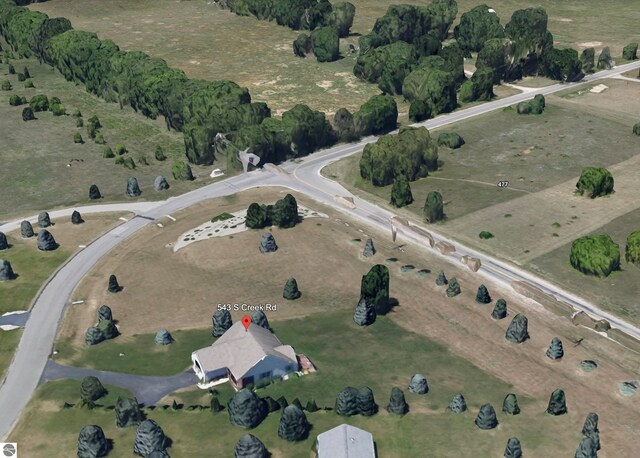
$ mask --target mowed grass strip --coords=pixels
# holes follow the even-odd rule
[[[518,436],[528,453],[541,456],[571,451],[579,441],[579,432],[557,427],[558,420],[544,415],[544,405],[519,394],[522,415],[509,417],[500,413],[501,403],[511,386],[479,369],[469,362],[453,355],[445,348],[424,337],[404,330],[387,317],[380,317],[374,325],[363,329],[352,323],[351,313],[343,311],[313,315],[309,318],[281,321],[274,324],[275,332],[283,342],[293,345],[298,353],[305,353],[319,369],[315,373],[276,383],[258,391],[259,396],[286,397],[290,403],[297,397],[304,405],[313,398],[320,407],[333,407],[337,393],[345,386],[371,386],[380,410],[374,417],[341,417],[330,411],[306,412],[313,428],[308,439],[295,444],[287,442],[276,436],[280,413],[275,411],[258,427],[250,432],[260,438],[275,457],[308,457],[316,435],[345,422],[372,432],[380,456],[399,457],[437,456],[490,457],[502,453],[508,437]],[[113,456],[130,456],[135,429],[120,430],[115,427],[113,411],[74,409],[60,410],[63,402],[77,402],[79,390],[75,381],[46,383],[36,395],[13,434],[12,440],[25,441],[25,453],[43,451],[46,444],[50,456],[69,456],[75,449],[78,432],[84,424],[99,424],[114,442]],[[202,451],[207,449],[207,456],[229,457],[234,444],[246,431],[230,425],[226,410],[214,416],[210,411],[164,410],[158,407],[146,415],[159,423],[173,442],[170,452],[172,456],[202,456]],[[473,422],[480,405],[491,401],[498,413],[500,427],[492,431],[479,431]],[[391,415],[384,411],[392,386],[402,387],[411,411],[403,418]],[[191,389],[172,395],[179,403],[208,405],[211,399],[206,391]],[[416,371],[425,374],[431,390],[424,396],[412,394],[406,389],[410,378]],[[453,395],[460,392],[465,394],[470,410],[460,416],[445,410]],[[226,405],[233,391],[226,385],[218,387],[220,401]],[[159,366],[172,360],[153,353],[147,356]],[[159,406],[172,404],[168,397]],[[123,358],[120,369],[128,365]],[[58,389],[58,384],[65,384],[63,389]]]

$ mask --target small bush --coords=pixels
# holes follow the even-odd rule
[[[479,237],[482,239],[489,239],[494,238],[494,235],[491,233],[487,231],[482,231],[481,233],[480,231]]]
[[[32,80],[31,79],[27,79],[24,83],[24,88],[35,88],[35,87]]]
[[[124,167],[128,169],[132,170],[136,168],[135,162],[134,162],[133,158],[129,157],[125,157],[123,163]]]
[[[36,95],[31,98],[30,102],[30,106],[34,112],[41,112],[49,110],[49,101],[47,95]]]
[[[166,156],[162,147],[163,146],[157,145],[155,149],[155,153],[154,153],[156,161],[162,161],[166,160]]]
[[[27,67],[25,66],[22,73],[25,75],[26,79],[32,78],[31,77],[30,73]]]
[[[117,144],[115,148],[115,154],[119,156],[124,154],[128,151],[127,150],[124,144]]]
[[[66,114],[65,106],[61,103],[57,103],[51,105],[50,109],[54,117],[55,116],[62,116]]]
[[[1,89],[4,91],[8,91],[12,89],[12,86],[10,82],[11,81],[5,80],[2,82]]]
[[[84,141],[80,133],[78,132],[77,131],[74,135],[74,143],[80,144],[84,143]]]
[[[11,96],[9,100],[9,104],[12,106],[19,106],[22,104],[22,100],[20,96],[14,94],[14,95]]]
[[[76,121],[76,127],[80,128],[83,127],[84,123],[82,118],[77,118]]]
[[[30,107],[25,107],[22,112],[22,117],[23,121],[25,121],[34,120],[35,118],[33,111]]]
[[[89,137],[89,138],[94,139],[96,138],[98,131],[94,124],[88,123],[86,126],[87,133]]]
[[[106,146],[103,150],[103,158],[114,158],[115,156],[115,155],[112,149],[108,146]]]
[[[106,142],[102,133],[98,132],[96,135],[94,140],[96,144],[105,144]]]
[[[8,73],[11,74],[15,74],[16,72],[14,66],[11,64],[9,64],[8,69]]]
[[[22,73],[18,73],[17,76],[17,78],[19,82],[23,82],[27,79],[25,75]]]
[[[146,154],[142,153],[140,153],[137,158],[137,160],[138,164],[145,165],[149,165],[148,160]]]
[[[82,116],[82,115],[79,109],[77,109],[72,113],[72,117],[81,118]]]
[[[182,161],[175,161],[172,167],[172,172],[174,179],[179,180],[186,181],[190,181],[194,179],[191,168],[186,162]]]
[[[115,164],[117,165],[121,165],[124,164],[125,156],[116,156],[115,160]]]

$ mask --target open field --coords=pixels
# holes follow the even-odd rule
[[[68,218],[53,220],[54,226],[47,229],[53,234],[60,246],[56,251],[44,252],[37,250],[35,237],[31,239],[21,239],[19,231],[14,231],[7,234],[8,241],[11,246],[8,250],[0,252],[0,257],[9,261],[18,277],[12,281],[0,283],[0,315],[10,311],[28,310],[35,296],[43,284],[60,265],[72,254],[77,251],[78,245],[90,243],[97,236],[115,225],[119,217],[127,213],[113,213],[109,214],[100,214],[84,215],[85,223],[76,226],[71,224]],[[4,373],[10,362],[14,351],[19,341],[21,330],[4,331],[0,330],[0,380],[4,379]],[[37,231],[37,227],[34,223],[34,230]]]
[[[626,431],[640,419],[636,398],[623,398],[617,394],[619,382],[635,378],[630,368],[639,367],[639,355],[587,329],[556,316],[531,301],[488,282],[464,268],[453,266],[440,257],[414,246],[387,242],[388,235],[374,232],[317,203],[300,200],[306,207],[329,214],[330,220],[307,220],[292,229],[273,231],[280,248],[274,255],[260,255],[256,247],[259,233],[252,231],[195,243],[174,254],[167,245],[179,234],[224,211],[236,211],[254,200],[270,202],[282,195],[277,189],[260,189],[205,203],[176,215],[179,220],[162,228],[148,228],[96,267],[73,296],[87,300],[87,305],[69,307],[56,345],[58,362],[92,366],[115,371],[133,371],[138,362],[145,374],[176,373],[189,365],[187,343],[196,347],[207,343],[213,306],[220,301],[253,303],[278,302],[278,312],[269,312],[269,319],[279,338],[318,364],[318,373],[267,387],[261,394],[301,399],[304,405],[310,396],[320,405],[331,405],[338,389],[344,386],[370,384],[383,407],[392,385],[404,386],[413,372],[423,371],[434,387],[423,403],[408,395],[414,413],[424,419],[409,426],[384,414],[371,419],[357,418],[348,421],[372,431],[380,448],[389,447],[389,456],[412,456],[412,433],[421,448],[431,444],[444,452],[433,456],[446,456],[451,430],[461,445],[456,456],[494,456],[503,449],[507,437],[517,433],[534,456],[572,453],[579,441],[579,431],[587,411],[594,410],[600,415],[605,457],[626,456],[636,445]],[[373,264],[396,258],[390,263],[391,294],[400,304],[368,329],[357,328],[350,322],[361,276]],[[227,431],[226,415],[211,418],[210,413],[155,411],[151,415],[174,437],[176,457],[196,453],[192,433],[231,446],[243,432],[209,435],[202,431]],[[523,415],[512,419],[500,417],[503,427],[488,433],[467,429],[480,404],[490,400],[498,409],[507,389],[517,393],[523,402]],[[123,336],[88,350],[81,341],[84,330],[95,321],[95,309],[105,301],[112,307]],[[277,456],[307,456],[311,440],[294,447],[274,437],[278,415],[272,416],[255,432]],[[495,323],[489,316],[492,306],[474,303],[477,285],[485,281],[494,299],[502,297],[509,302],[510,318]],[[509,320],[517,312],[527,313],[531,339],[522,345],[511,344],[503,338]],[[565,418],[549,418],[542,414],[551,391],[559,387],[566,389],[570,412]],[[460,421],[441,411],[456,390],[468,394],[473,413]],[[152,333],[163,326],[177,335],[182,345],[175,350],[153,351]],[[464,292],[451,300],[433,282],[439,269],[458,278]],[[279,299],[283,282],[293,271],[304,296],[291,304]],[[553,335],[565,340],[565,359],[554,365],[543,355]],[[314,435],[345,420],[327,413],[310,414]],[[125,290],[111,297],[103,293],[107,273],[116,272]],[[352,243],[352,239],[373,236],[378,252],[372,260],[359,257],[364,242]],[[174,396],[183,403],[207,403],[207,398],[192,389]],[[583,374],[576,367],[583,359],[595,359],[600,367],[595,373]],[[111,429],[112,418],[108,416],[90,420]],[[224,256],[233,248],[235,262],[231,266]],[[464,455],[475,446],[480,447],[483,455]],[[69,444],[76,430],[59,435]],[[413,272],[401,273],[400,265],[415,265]],[[433,272],[422,279],[415,271],[426,268]],[[168,416],[183,415],[184,423]],[[322,255],[323,263],[308,262]],[[570,343],[583,338],[580,347]],[[456,367],[467,367],[462,376]],[[482,397],[480,388],[490,386]],[[227,386],[220,396],[229,396]],[[232,313],[235,321],[243,314]],[[458,358],[473,362],[471,367]],[[234,288],[243,289],[240,297]]]
[[[25,89],[22,82],[18,82],[17,75],[8,75],[8,64],[0,64],[0,78],[11,82],[13,91],[0,91],[0,117],[2,124],[0,147],[4,179],[0,181],[0,215],[5,220],[32,212],[88,202],[88,189],[91,184],[97,184],[106,202],[130,199],[125,194],[127,179],[131,176],[137,177],[142,191],[141,200],[165,199],[210,182],[209,173],[213,167],[193,167],[194,175],[201,177],[193,182],[179,182],[172,179],[171,168],[174,158],[184,159],[184,145],[181,133],[167,130],[162,120],[152,121],[128,108],[120,109],[118,104],[108,103],[86,92],[82,86],[67,82],[58,72],[32,58],[12,61],[17,72],[25,66],[29,69],[35,88]],[[94,143],[88,136],[86,128],[76,128],[76,119],[70,116],[77,108],[83,113],[85,125],[91,116],[97,115],[103,127],[101,131],[108,145],[113,149],[120,143],[125,144],[136,164],[136,170],[129,170],[102,156],[104,146]],[[34,121],[24,122],[21,118],[22,106],[14,107],[9,105],[9,98],[15,94],[29,98],[39,94],[60,98],[66,109],[67,116],[54,117],[51,112],[38,112]],[[153,191],[153,181],[158,174],[166,176],[172,187],[163,193]],[[156,145],[161,145],[167,156],[167,161],[159,162],[153,157]],[[72,137],[79,131],[86,143],[75,144]],[[140,154],[145,154],[149,165],[137,163]],[[214,166],[225,169],[224,160]]]
[[[370,386],[374,392],[381,411],[375,416],[343,418],[330,411],[306,413],[313,426],[309,439],[296,444],[287,443],[276,436],[279,412],[273,413],[258,427],[250,432],[262,440],[275,457],[306,457],[317,434],[345,422],[366,429],[374,435],[380,456],[398,457],[419,456],[427,448],[433,456],[490,457],[501,453],[508,437],[519,436],[525,452],[533,456],[548,456],[570,453],[580,439],[580,429],[583,412],[578,399],[569,394],[570,412],[566,417],[553,418],[544,414],[545,403],[517,392],[523,413],[513,418],[499,413],[500,427],[492,431],[479,431],[472,422],[481,404],[489,401],[499,410],[503,397],[514,388],[450,353],[442,346],[423,336],[408,332],[385,316],[369,328],[356,328],[348,311],[315,314],[311,318],[278,321],[275,331],[285,343],[303,340],[295,349],[312,356],[319,369],[317,373],[275,384],[258,391],[260,396],[285,397],[291,402],[297,396],[304,406],[307,400],[314,399],[320,407],[333,407],[337,392],[345,386]],[[74,449],[78,431],[85,423],[99,424],[114,441],[113,456],[129,456],[135,429],[119,430],[114,426],[113,411],[95,410],[59,410],[62,403],[77,401],[77,382],[48,382],[41,388],[11,437],[26,447],[27,452],[37,452],[47,442],[49,456],[67,456]],[[214,416],[209,411],[163,410],[157,408],[146,415],[159,423],[172,440],[171,455],[178,457],[197,456],[203,448],[212,456],[229,456],[229,451],[244,431],[229,424],[226,411]],[[426,396],[405,393],[411,411],[403,418],[395,417],[384,411],[390,389],[394,386],[404,387],[414,372],[425,372],[431,389]],[[191,389],[166,398],[157,405],[170,405],[174,399],[179,403],[209,405],[210,398],[206,391]],[[457,416],[446,411],[450,398],[458,392],[463,392],[468,402],[469,412]],[[219,388],[222,404],[227,404],[232,391],[226,385]],[[46,439],[38,434],[30,442],[23,439],[45,428],[47,432]],[[609,439],[605,447],[611,457],[613,440]],[[603,442],[607,432],[603,418]],[[451,445],[450,437],[456,437],[456,445]],[[100,404],[109,405],[108,400],[100,400]]]
[[[601,279],[584,275],[571,268],[569,263],[570,243],[565,244],[548,253],[530,260],[529,265],[532,270],[539,274],[556,283],[566,285],[569,289],[580,292],[585,296],[591,298],[593,303],[622,317],[636,324],[640,324],[640,307],[638,301],[638,293],[640,286],[640,269],[624,261],[624,253],[627,237],[631,232],[640,229],[640,210],[636,209],[620,217],[611,219],[608,223],[589,233],[609,234],[615,242],[619,244],[622,255],[621,270],[612,274],[607,278]]]
[[[241,17],[202,0],[188,1],[162,0],[153,3],[127,0],[103,1],[89,0],[78,3],[71,0],[54,0],[29,6],[52,17],[61,16],[69,18],[75,28],[96,32],[102,38],[112,39],[124,50],[140,50],[164,59],[171,65],[184,70],[189,77],[212,80],[229,79],[249,88],[254,100],[267,102],[277,116],[298,103],[304,103],[317,110],[332,113],[342,106],[352,111],[378,92],[377,86],[359,81],[351,74],[355,57],[348,54],[346,43],[357,44],[358,34],[368,34],[378,17],[382,16],[390,4],[407,3],[403,0],[354,0],[356,14],[352,29],[353,35],[341,43],[344,58],[336,62],[320,64],[312,57],[301,59],[293,55],[292,44],[299,32],[250,17]],[[557,45],[579,47],[596,46],[598,51],[605,46],[610,46],[614,56],[620,55],[623,45],[639,39],[636,24],[640,19],[640,13],[623,0],[609,2],[605,11],[597,0],[566,4],[546,0],[536,3],[549,12],[549,26]],[[505,25],[514,10],[531,6],[528,1],[498,0],[491,3]],[[459,15],[477,5],[474,0],[458,1]],[[405,113],[409,107],[402,104],[398,110]],[[412,2],[427,5],[426,0]],[[604,22],[616,27],[602,26]]]

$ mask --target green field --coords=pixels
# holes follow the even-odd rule
[[[0,147],[4,176],[12,178],[0,180],[0,215],[5,220],[28,213],[81,203],[89,204],[88,191],[90,184],[97,184],[104,198],[100,202],[131,200],[125,194],[128,176],[136,176],[143,193],[139,200],[157,200],[180,194],[212,181],[209,175],[211,169],[217,167],[225,169],[224,160],[212,167],[193,166],[194,175],[200,177],[192,182],[178,182],[172,179],[171,168],[174,158],[184,159],[184,146],[181,132],[167,131],[163,120],[152,121],[128,108],[120,109],[118,104],[103,101],[85,91],[83,87],[67,81],[49,66],[39,64],[34,58],[11,61],[19,73],[25,65],[29,69],[35,88],[25,89],[15,75],[8,75],[8,64],[0,64],[0,80],[9,80],[14,88],[10,91],[0,91],[0,117],[3,126]],[[76,119],[70,116],[77,108],[81,111],[86,126],[89,117],[97,115],[103,127],[101,131],[107,143],[114,151],[117,144],[125,144],[136,164],[136,170],[129,170],[102,156],[104,146],[95,143],[89,138],[85,127],[76,128]],[[9,106],[9,97],[15,94],[29,98],[37,94],[59,97],[66,109],[67,116],[54,117],[51,112],[36,112],[36,120],[24,122],[21,117],[23,106]],[[153,190],[153,182],[157,175],[165,175],[172,187],[162,194]],[[161,145],[167,157],[166,162],[155,161],[154,154],[156,145]],[[73,137],[79,131],[84,139],[85,144],[74,144]],[[137,162],[141,155],[145,156],[149,166]]]
[[[580,439],[577,428],[559,428],[553,425],[563,421],[543,415],[544,406],[518,392],[522,414],[513,418],[498,414],[501,427],[492,431],[479,431],[472,422],[481,404],[490,401],[499,412],[503,397],[513,389],[507,384],[484,372],[425,337],[404,330],[387,317],[381,317],[372,327],[360,328],[351,323],[351,313],[333,312],[302,319],[277,322],[275,328],[278,337],[309,357],[318,368],[316,373],[276,383],[258,391],[260,396],[285,397],[291,402],[297,396],[303,404],[313,398],[320,407],[333,407],[338,390],[346,386],[371,386],[381,410],[376,416],[343,418],[330,411],[307,413],[313,427],[309,439],[297,444],[287,443],[276,436],[279,413],[273,413],[251,433],[259,437],[275,456],[306,457],[317,434],[345,422],[364,428],[374,435],[380,456],[403,457],[423,456],[423,450],[430,450],[431,456],[491,457],[501,453],[508,437],[519,436],[526,453],[532,456],[549,456],[550,451],[569,453]],[[73,452],[79,429],[86,423],[99,424],[114,442],[113,456],[129,456],[133,441],[133,429],[121,431],[114,426],[113,412],[100,409],[92,411],[74,409],[58,410],[64,402],[77,402],[77,382],[48,382],[37,394],[11,438],[27,445],[27,452],[41,450],[46,442],[50,456],[68,456]],[[210,456],[229,456],[234,444],[244,431],[229,424],[226,411],[214,416],[210,411],[165,410],[158,408],[147,412],[149,418],[156,420],[173,440],[171,455],[176,457],[199,456],[203,449]],[[397,418],[384,411],[392,386],[403,388],[411,410],[405,417]],[[194,388],[173,395],[180,403],[209,405],[210,398],[206,392]],[[423,372],[429,380],[430,392],[423,396],[409,393],[406,389],[411,374]],[[450,400],[458,391],[465,395],[471,412],[454,416],[445,410]],[[226,404],[232,390],[227,385],[219,387],[221,403]],[[165,360],[154,355],[149,359],[161,366]],[[123,366],[110,368],[123,370],[127,362]]]

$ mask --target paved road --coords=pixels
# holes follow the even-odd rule
[[[233,194],[246,189],[262,186],[284,186],[300,192],[315,200],[322,202],[376,227],[390,229],[388,220],[393,214],[354,196],[356,208],[352,210],[342,207],[333,200],[334,195],[352,196],[342,186],[319,175],[320,169],[330,163],[361,151],[367,143],[375,141],[377,137],[366,137],[356,144],[339,145],[313,154],[299,161],[283,163],[280,167],[288,173],[275,173],[264,169],[233,177],[170,199],[164,202],[141,203],[149,206],[141,210],[143,214],[115,228],[90,244],[64,266],[43,290],[33,307],[18,348],[0,392],[0,438],[6,437],[37,386],[48,359],[62,313],[72,291],[88,270],[122,240],[130,236],[152,222],[149,218],[156,218],[175,212],[207,199]],[[640,329],[598,310],[595,306],[511,265],[504,264],[457,244],[458,255],[468,253],[482,259],[484,266],[481,273],[499,281],[508,282],[514,277],[527,279],[531,283],[568,301],[580,309],[589,310],[594,317],[606,317],[615,326],[640,339]],[[582,83],[557,84],[524,94],[520,94],[465,109],[417,124],[432,128],[440,127],[527,100],[539,93],[547,95]],[[640,67],[640,62],[636,62],[588,76],[583,82],[589,82],[617,75]],[[115,204],[110,207],[111,211],[129,210],[129,204]],[[14,228],[18,221],[1,226]],[[447,240],[440,234],[433,234],[439,240]]]

